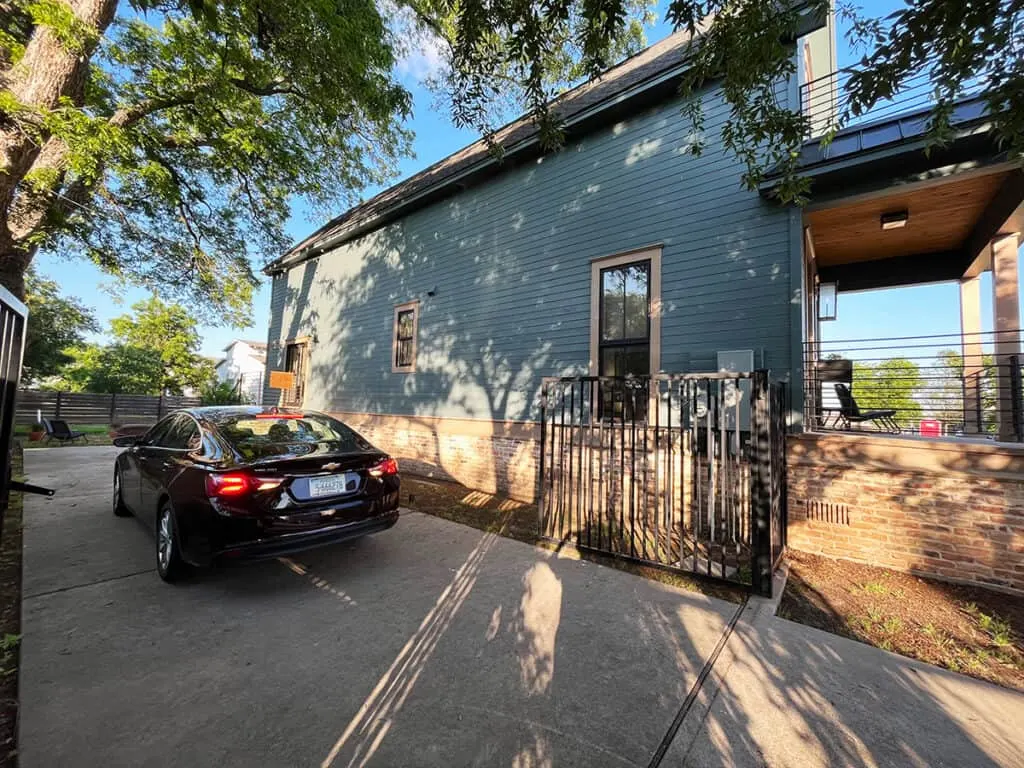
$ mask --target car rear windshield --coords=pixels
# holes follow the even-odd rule
[[[316,444],[329,443],[332,450],[341,452],[371,450],[372,446],[350,428],[337,420],[319,414],[285,415],[276,418],[273,414],[250,415],[243,414],[219,417],[215,422],[219,431],[239,452],[252,458],[286,454],[305,453],[302,446],[313,449]]]

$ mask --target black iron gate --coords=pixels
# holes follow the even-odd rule
[[[2,536],[3,523],[7,507],[11,483],[11,455],[18,386],[20,380],[27,319],[27,307],[5,288],[0,287],[0,536]]]
[[[543,380],[539,488],[540,535],[603,553],[750,586],[756,593],[771,595],[771,572],[785,551],[785,391],[782,383],[769,381],[768,372],[658,375],[650,377],[568,377]]]

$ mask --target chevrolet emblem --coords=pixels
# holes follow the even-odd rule
[[[323,465],[322,468],[324,470],[334,470],[340,467],[340,463],[336,462],[330,462]]]

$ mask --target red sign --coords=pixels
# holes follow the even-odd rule
[[[942,421],[935,419],[921,419],[919,426],[919,431],[921,436],[930,437],[940,437],[942,434]]]

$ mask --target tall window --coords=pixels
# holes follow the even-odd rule
[[[411,302],[395,307],[393,330],[393,340],[392,371],[402,373],[415,371],[418,322],[418,302]]]
[[[602,269],[600,276],[601,291],[600,308],[599,373],[603,376],[625,376],[629,374],[643,376],[650,374],[650,260],[636,262]]]
[[[591,262],[591,375],[621,378],[632,376],[641,379],[636,381],[602,382],[598,408],[600,418],[645,419],[648,411],[650,389],[646,378],[660,369],[661,247],[653,246],[621,255],[600,258]]]

